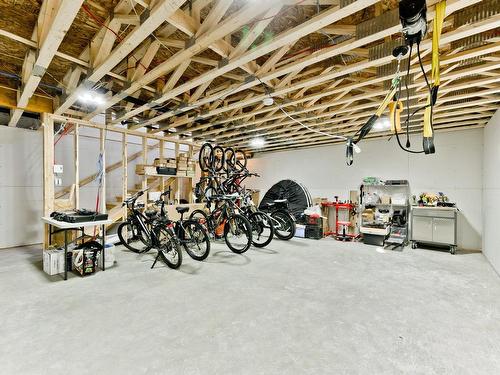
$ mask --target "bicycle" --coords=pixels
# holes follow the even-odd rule
[[[296,224],[295,219],[288,209],[288,200],[283,199],[281,200],[275,200],[271,203],[268,203],[267,207],[261,210],[264,212],[269,215],[269,216],[273,221],[276,236],[281,240],[289,240],[294,237],[296,229]]]
[[[252,226],[248,219],[242,215],[237,213],[238,208],[233,201],[240,196],[236,194],[232,195],[227,195],[217,196],[210,199],[207,206],[209,207],[214,200],[215,204],[215,208],[212,212],[208,214],[204,211],[199,209],[192,212],[190,216],[190,220],[195,220],[205,227],[210,234],[215,238],[223,237],[228,247],[234,252],[240,254],[246,252],[250,247],[252,243]],[[218,233],[222,226],[222,234]]]
[[[189,211],[189,207],[176,207],[176,211],[181,215],[180,220],[174,222],[174,221],[169,220],[165,211],[165,201],[161,198],[160,203],[160,217],[167,218],[168,221],[166,223],[167,227],[173,228],[173,232],[175,233],[175,238],[184,248],[191,258],[198,261],[202,261],[207,258],[210,252],[210,242],[208,234],[204,227],[197,221],[183,218],[184,214]],[[164,197],[168,192],[163,192],[160,198]],[[168,193],[171,193],[169,188]]]
[[[273,223],[274,219],[265,213],[258,210],[252,200],[249,192],[246,192],[242,199],[240,208],[243,215],[247,217],[252,226],[252,242],[254,246],[261,248],[265,247],[273,240],[275,232],[275,227]]]
[[[153,248],[157,249],[158,254],[151,268],[154,268],[159,256],[170,268],[177,269],[182,263],[182,253],[173,231],[168,225],[168,219],[165,217],[158,217],[156,210],[148,210],[143,214],[139,209],[142,207],[136,205],[137,199],[143,195],[146,190],[137,193],[123,202],[122,207],[126,206],[129,210],[129,214],[126,221],[119,225],[117,233],[121,243],[128,249],[137,253],[144,253]]]

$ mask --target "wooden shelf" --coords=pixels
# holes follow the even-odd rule
[[[155,177],[159,177],[176,178],[187,178],[191,179],[195,177],[193,176],[177,175],[173,175],[159,174],[155,173],[157,174],[145,174],[145,176]]]

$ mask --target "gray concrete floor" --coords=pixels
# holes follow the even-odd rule
[[[66,282],[57,277],[46,276],[41,270],[41,253],[34,246],[0,251],[0,374],[9,374],[334,374],[500,374],[500,279],[480,253],[460,253],[454,256],[444,252],[406,249],[402,252],[384,252],[375,247],[354,243],[341,243],[327,239],[319,241],[294,239],[288,242],[275,241],[265,250],[252,249],[242,256],[231,253],[223,244],[215,244],[206,262],[198,263],[186,257],[182,267],[176,272],[163,266],[149,270],[154,254],[138,255],[119,249],[117,266],[86,278],[73,276]]]

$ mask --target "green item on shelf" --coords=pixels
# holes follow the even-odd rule
[[[364,178],[363,179],[363,183],[367,185],[377,185],[381,183],[381,182],[380,178],[374,177],[366,177]]]

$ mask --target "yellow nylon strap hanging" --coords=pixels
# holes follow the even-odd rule
[[[392,133],[398,132],[399,134],[401,131],[400,114],[403,110],[403,106],[402,102],[398,100],[399,101],[392,101],[389,105],[390,115],[389,115]]]
[[[446,1],[443,0],[435,6],[435,16],[433,22],[432,56],[432,63],[431,78],[433,87],[438,87],[440,84],[440,73],[439,50],[439,44],[446,11]],[[432,125],[431,127],[432,121],[431,117],[432,113],[430,105],[432,100],[430,93],[427,100],[427,106],[424,113],[424,137],[433,137]]]

